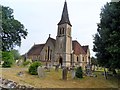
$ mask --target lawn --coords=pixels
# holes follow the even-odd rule
[[[15,81],[20,84],[29,85],[34,86],[32,87],[43,88],[118,88],[118,81],[117,79],[112,77],[108,78],[108,80],[105,79],[103,75],[101,75],[101,71],[97,72],[95,72],[97,75],[97,77],[87,77],[87,76],[82,79],[72,79],[71,76],[70,71],[68,75],[68,80],[65,80],[67,81],[61,79],[62,77],[62,72],[60,69],[57,73],[53,68],[50,72],[46,72],[46,74],[44,78],[40,78],[36,75],[30,75],[28,72],[28,68],[22,67],[14,67],[12,68],[2,68],[2,72],[1,71],[0,73],[2,73],[2,76],[4,78],[9,79]],[[21,70],[24,73],[23,76],[19,76],[17,75]]]

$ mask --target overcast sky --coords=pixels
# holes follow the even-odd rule
[[[21,47],[19,48],[18,49],[22,55],[23,54],[25,53],[35,44],[45,43],[50,33],[51,35],[51,37],[55,39],[57,34],[57,25],[61,18],[61,16],[65,0],[1,0],[1,4],[5,6],[8,6],[14,10],[14,15],[15,19],[19,20],[23,25],[24,23],[25,28],[28,29],[28,34],[27,39],[23,40],[22,41]],[[97,27],[96,23],[99,23],[100,19],[99,17],[100,17],[101,8],[107,3],[105,2],[110,2],[110,0],[66,0],[67,1],[69,17],[70,21],[72,25],[72,38],[73,40],[77,40],[81,45],[89,45],[91,53],[91,55],[95,55],[92,50],[93,46],[93,36],[97,31]]]

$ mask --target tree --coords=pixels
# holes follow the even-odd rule
[[[12,51],[11,49],[11,53],[13,54],[14,57],[14,60],[16,60],[20,59],[20,54],[18,50],[13,49]]]
[[[22,22],[17,21],[19,20],[14,19],[13,13],[13,9],[10,9],[12,8],[2,6],[2,30],[0,35],[2,38],[2,51],[9,51],[15,47],[16,46],[20,46],[21,45],[21,41],[23,37],[25,39],[27,35],[27,33],[28,33],[26,29],[25,29],[23,24],[20,23]]]
[[[77,78],[83,78],[83,72],[81,67],[77,67],[75,75]]]
[[[98,62],[96,58],[95,57],[91,57],[91,65],[94,66],[93,72],[94,70],[95,72],[95,66],[99,65],[98,64]]]
[[[115,69],[120,69],[120,59],[119,61],[120,57],[120,2],[113,2],[115,3],[112,2],[108,3],[102,8],[100,16],[100,24],[99,22],[97,32],[94,37],[94,42],[93,51],[97,53],[96,54],[99,65],[104,67],[111,68],[114,70]]]

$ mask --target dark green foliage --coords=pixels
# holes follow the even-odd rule
[[[99,65],[105,67],[115,69],[120,69],[120,2],[113,2],[115,3],[112,2],[108,3],[102,8],[102,10],[100,16],[100,23],[98,25],[97,33],[95,34],[94,39],[94,46],[93,51],[97,53],[96,54]]]
[[[83,78],[83,72],[81,67],[78,67],[76,70],[75,76],[78,78]]]
[[[26,66],[30,64],[32,62],[28,61],[25,61],[23,64],[23,66]]]
[[[16,60],[20,59],[20,54],[18,50],[13,49],[12,51],[11,49],[11,51],[14,56],[14,60]]]
[[[42,64],[40,62],[36,61],[32,63],[29,68],[29,73],[32,75],[37,75],[38,74],[37,71],[38,66],[42,66]]]
[[[2,67],[6,68],[11,67],[12,63],[12,62],[8,60],[7,62],[6,59],[2,65]]]
[[[13,9],[10,9],[12,8],[2,6],[2,28],[1,32],[0,37],[2,37],[2,43],[0,42],[2,46],[2,51],[9,51],[15,47],[16,46],[20,46],[21,45],[21,41],[23,37],[25,39],[27,35],[27,31],[24,27],[22,23],[21,25],[21,22],[17,21],[19,20],[14,19],[13,13]]]
[[[91,70],[95,71],[95,66],[98,66],[98,61],[95,57],[91,57],[91,64],[93,67],[93,69]]]
[[[95,57],[91,57],[91,65],[96,65],[97,67],[98,62],[96,58]]]
[[[4,67],[11,67],[14,62],[14,57],[12,53],[10,52],[2,52],[2,59],[4,62],[2,66],[2,67],[6,68]]]

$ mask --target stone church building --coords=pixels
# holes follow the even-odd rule
[[[56,39],[51,38],[49,34],[49,36],[47,40],[44,44],[34,44],[31,48],[26,54],[26,57],[33,60],[33,61],[37,60],[42,62],[46,64],[46,65],[48,64],[55,65],[59,65],[64,67],[64,66],[68,67],[73,66],[77,66],[75,65],[82,66],[84,68],[86,65],[90,63],[90,52],[89,47],[88,45],[84,46],[81,46],[79,42],[76,40],[72,40],[71,34],[72,30],[72,24],[70,22],[68,12],[67,6],[67,2],[65,1],[62,14],[60,22],[57,24],[58,26]]]

